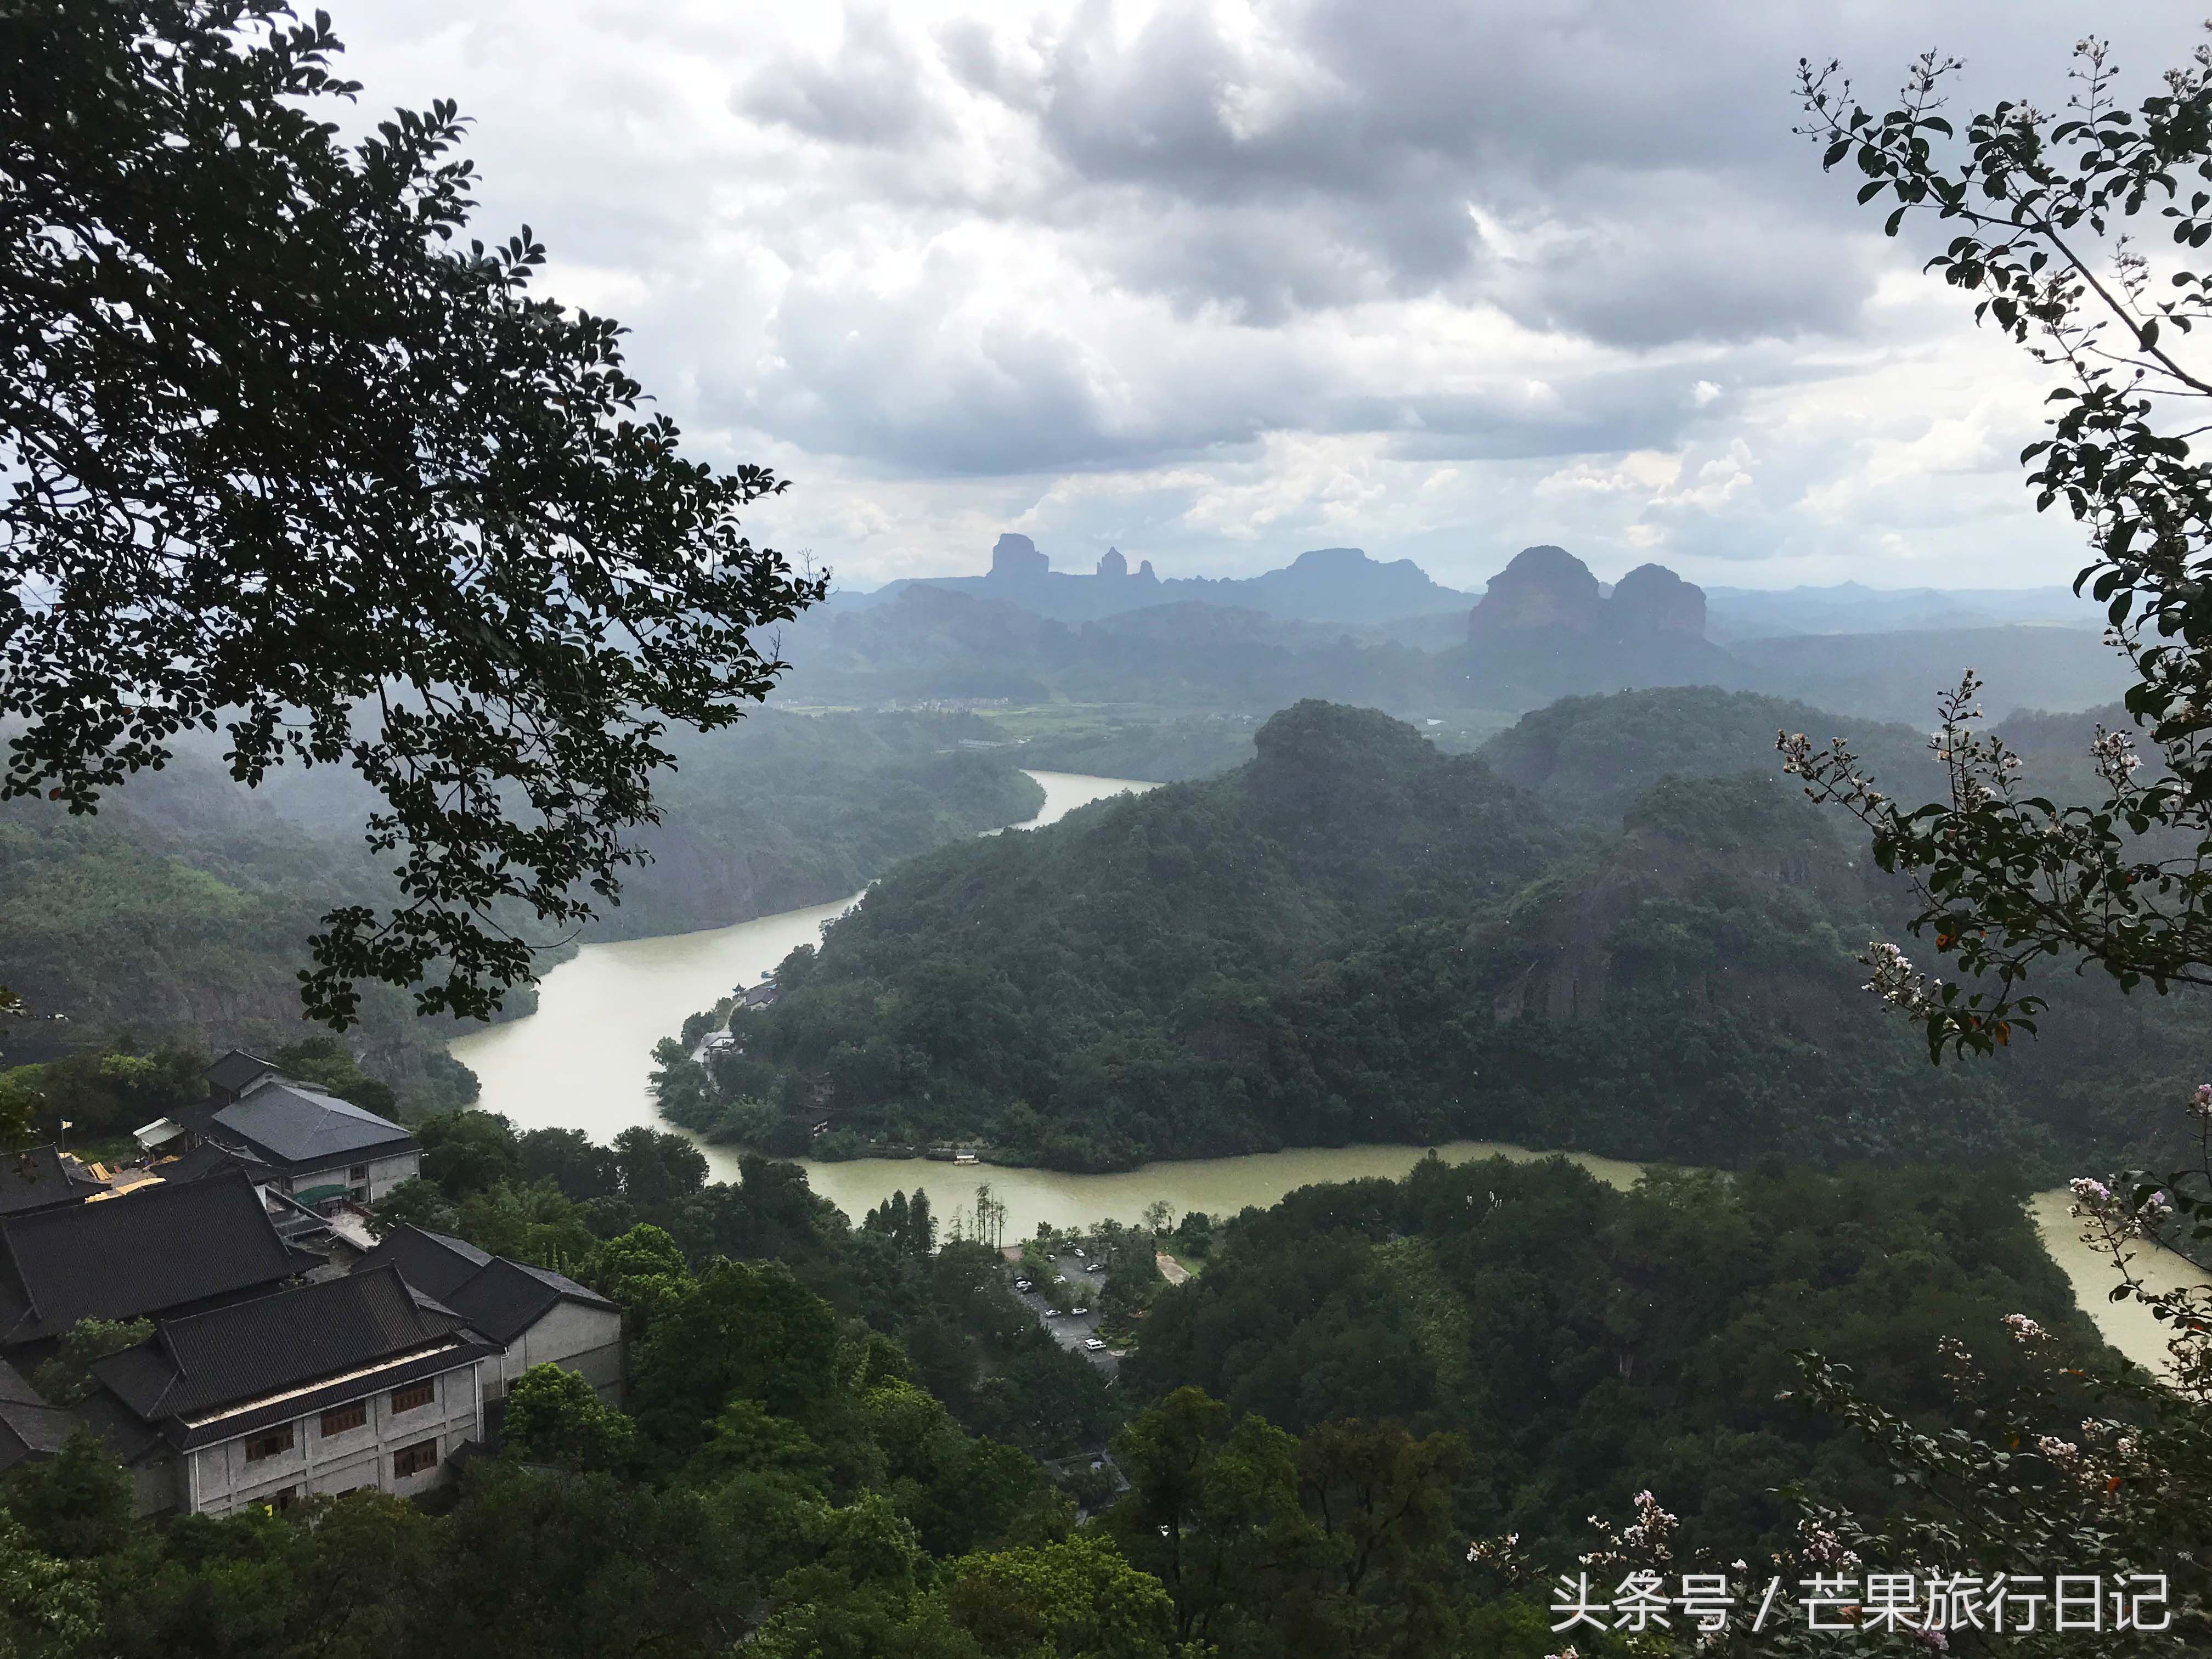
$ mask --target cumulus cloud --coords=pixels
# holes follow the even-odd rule
[[[796,480],[761,526],[860,581],[977,568],[998,529],[1019,526],[1070,568],[1085,568],[1109,540],[1168,573],[1258,569],[1325,542],[1422,558],[1447,582],[1480,582],[1524,542],[1560,540],[1613,576],[1648,556],[1731,580],[2029,581],[2068,574],[2078,549],[2069,528],[2030,513],[2009,460],[2039,422],[2036,379],[1917,270],[1925,247],[1887,243],[1791,127],[1789,79],[1798,56],[1843,56],[1877,94],[1929,40],[1925,9],[1893,0],[1844,9],[1575,0],[956,0],[737,10],[708,0],[628,7],[592,0],[383,0],[337,21],[368,92],[361,112],[452,94],[472,117],[488,230],[528,221],[552,246],[551,290],[632,324],[632,363],[708,455],[769,460]],[[2056,0],[1965,0],[1943,10],[1936,34],[1970,63],[1965,95],[2059,100],[2077,12]],[[2195,13],[2158,0],[2099,20],[2146,76],[2194,44]]]

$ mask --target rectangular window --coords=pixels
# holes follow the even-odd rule
[[[291,1508],[298,1496],[299,1489],[298,1486],[289,1486],[270,1494],[265,1501],[268,1507],[274,1512],[281,1513]]]
[[[395,1415],[430,1405],[435,1398],[435,1381],[428,1381],[392,1391],[389,1407]]]
[[[437,1439],[434,1437],[397,1450],[393,1455],[393,1474],[396,1479],[404,1479],[427,1472],[435,1468],[439,1461]]]
[[[249,1464],[293,1450],[295,1443],[295,1425],[287,1424],[280,1427],[247,1439],[245,1443],[245,1459]]]
[[[326,1437],[358,1429],[366,1424],[368,1414],[366,1401],[356,1401],[322,1413],[320,1422],[320,1434]]]
[[[349,1179],[353,1184],[365,1184],[369,1179],[369,1167],[367,1164],[350,1167]]]

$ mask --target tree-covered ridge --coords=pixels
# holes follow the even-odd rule
[[[379,1227],[410,1224],[463,1237],[489,1252],[556,1269],[599,1286],[629,1309],[633,1337],[647,1335],[690,1279],[717,1261],[778,1264],[846,1327],[897,1339],[911,1358],[914,1375],[970,1430],[1048,1457],[1097,1444],[1119,1418],[1101,1374],[1054,1342],[1012,1295],[998,1252],[976,1243],[938,1240],[928,1225],[896,1236],[876,1225],[854,1225],[830,1201],[811,1191],[799,1166],[750,1155],[740,1161],[740,1181],[709,1182],[706,1159],[685,1138],[638,1126],[603,1146],[571,1129],[520,1132],[493,1113],[441,1114],[421,1125],[424,1176],[398,1188],[376,1207]],[[671,1395],[699,1388],[689,1359],[663,1379]],[[925,1219],[929,1201],[919,1188],[912,1202]],[[655,1242],[650,1250],[639,1246],[640,1228]]]
[[[1215,775],[1250,761],[1254,754],[1251,723],[1245,719],[1214,715],[1111,719],[1099,729],[1030,738],[1017,751],[1023,766],[1158,782],[1178,781]]]
[[[1255,760],[1230,775],[1095,807],[1045,831],[953,848],[899,870],[783,970],[778,1006],[733,1017],[743,1049],[663,1095],[692,1127],[756,1139],[781,1118],[832,1119],[836,1148],[972,1138],[1005,1158],[1080,1169],[1298,1145],[1478,1137],[1704,1164],[1737,1165],[1755,1158],[2022,1160],[2055,1176],[2057,1152],[2113,1154],[2156,1139],[2139,1101],[2189,1067],[2204,1020],[2195,1000],[2131,1003],[2093,989],[2051,1024],[2036,1054],[1976,1074],[1931,1068],[1916,1043],[1860,994],[1866,941],[1895,928],[1896,896],[1856,842],[1769,769],[1741,770],[1771,749],[1777,703],[1696,690],[1577,701],[1523,724],[1505,754],[1539,787],[1582,803],[1567,824],[1479,758],[1442,756],[1410,728],[1372,712],[1302,703],[1261,728]],[[1623,747],[1601,732],[1617,713],[1637,738]]]
[[[1837,715],[1789,699],[1706,686],[1683,686],[1589,696],[1570,696],[1526,714],[1478,750],[1496,771],[1528,789],[1565,820],[1611,828],[1642,793],[1667,778],[1721,777],[1754,769],[1774,770],[1773,747],[1778,729],[1826,735],[1838,725]],[[1925,735],[1906,726],[1854,723],[1899,788],[1941,787],[1941,769],[1928,753]]]
[[[865,1115],[895,1138],[981,1129],[1048,1161],[1079,1167],[1132,1161],[1146,1153],[1235,1151],[1328,1135],[1327,1123],[1284,1123],[1245,1094],[1243,1017],[1285,972],[1323,959],[1390,923],[1440,910],[1465,915],[1501,902],[1541,867],[1553,839],[1532,803],[1473,757],[1441,756],[1406,726],[1372,712],[1305,702],[1274,717],[1259,734],[1257,758],[1235,774],[1079,812],[1047,830],[952,848],[898,870],[781,971],[783,1000],[757,1025],[745,1015],[748,1053],[724,1067],[737,1089],[750,1092],[763,1060],[841,1110]]]
[[[585,938],[631,938],[715,927],[850,895],[901,860],[1036,815],[1043,791],[1017,768],[1029,763],[1019,750],[962,750],[959,744],[994,742],[996,729],[977,717],[940,714],[860,714],[808,716],[765,712],[725,730],[671,740],[676,769],[660,788],[664,820],[639,840],[653,860],[626,876],[620,905],[606,907]]]
[[[40,1012],[67,1018],[11,1030],[10,1059],[26,1063],[126,1038],[137,1052],[170,1042],[213,1051],[240,1045],[263,1052],[301,1042],[314,1030],[299,1018],[297,981],[318,917],[337,902],[392,902],[398,892],[354,847],[367,790],[339,770],[275,775],[263,792],[240,791],[211,754],[197,748],[116,793],[96,816],[70,816],[55,803],[16,800],[0,806],[0,956],[10,985]],[[605,907],[597,937],[687,931],[845,896],[896,860],[1035,813],[1042,793],[1002,751],[961,752],[959,742],[993,735],[972,717],[917,714],[805,717],[766,712],[737,726],[678,743],[678,768],[664,787],[665,818],[649,843],[659,861],[632,871],[621,907]],[[458,1024],[417,1018],[399,990],[365,986],[353,1044],[409,1114],[442,1109],[474,1097],[474,1080],[443,1052]],[[559,939],[521,916],[507,918],[519,932],[551,945]],[[511,994],[509,1012],[527,1012],[534,993]]]
[[[1796,1506],[1776,1489],[1796,1481],[1876,1514],[1894,1503],[1887,1469],[1862,1440],[1785,1394],[1799,1379],[1790,1351],[1817,1346],[1889,1401],[1927,1421],[1952,1411],[1941,1339],[1966,1338],[1999,1391],[2030,1374],[2000,1322],[2027,1312],[2084,1358],[2104,1351],[2022,1211],[2021,1187],[1937,1169],[1823,1174],[1775,1163],[1725,1177],[1656,1171],[1629,1193],[1610,1188],[1565,1161],[1446,1164],[1431,1157],[1405,1180],[1308,1188],[1219,1230],[1205,1273],[1156,1297],[1122,1382],[1139,1399],[1191,1384],[1296,1433],[1338,1419],[1403,1423],[1415,1434],[1449,1429],[1468,1447],[1455,1484],[1455,1522],[1475,1537],[1516,1532],[1536,1558],[1567,1563],[1591,1543],[1585,1516],[1628,1511],[1632,1493],[1650,1489],[1684,1519],[1691,1541],[1724,1558],[1774,1547],[1794,1524]]]

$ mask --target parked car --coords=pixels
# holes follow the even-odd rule
[[[1016,1280],[1014,1287],[1018,1291],[1025,1293],[1034,1290],[1033,1282],[1026,1278]]]
[[[1055,1275],[1052,1282],[1056,1285],[1064,1285],[1069,1282],[1066,1275]]]
[[[1087,1306],[1078,1305],[1070,1310],[1071,1316],[1079,1317],[1088,1315],[1091,1311]]]
[[[1104,1350],[1106,1345],[1101,1339],[1092,1337],[1085,1340],[1084,1346],[1087,1351],[1098,1352]]]
[[[1048,1308],[1045,1310],[1044,1316],[1049,1319],[1058,1318],[1065,1316],[1060,1310],[1054,1308]]]

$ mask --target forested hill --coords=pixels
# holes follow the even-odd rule
[[[1528,788],[1565,819],[1612,827],[1644,790],[1669,777],[1705,778],[1777,769],[1776,738],[1778,732],[1806,732],[1820,742],[1844,733],[1887,789],[1900,797],[1932,798],[1945,787],[1923,732],[1903,725],[1842,717],[1791,700],[1703,685],[1565,698],[1528,714],[1481,747],[1480,754],[1498,773]]]
[[[606,908],[586,939],[631,938],[712,927],[852,894],[902,859],[1036,815],[1044,793],[1014,763],[1019,751],[960,750],[961,740],[994,742],[998,730],[974,715],[909,713],[800,716],[761,712],[723,732],[684,735],[673,744],[678,769],[659,793],[664,821],[640,836],[653,861],[629,873],[621,906]]]
[[[1322,1102],[1304,1113],[1249,1094],[1269,1024],[1265,1001],[1287,970],[1324,960],[1387,928],[1428,913],[1483,914],[1528,883],[1557,853],[1556,839],[1534,802],[1473,757],[1442,756],[1408,727],[1374,712],[1307,702],[1276,715],[1258,732],[1256,759],[1226,776],[1085,809],[1048,830],[950,848],[897,870],[830,930],[819,958],[804,950],[781,971],[786,992],[757,1052],[782,1061],[795,1089],[819,1088],[893,1137],[973,1129],[1075,1168],[1128,1162],[1162,1151],[1192,1153],[1325,1138],[1339,1128]]]
[[[9,1060],[18,1064],[100,1044],[283,1047],[311,1032],[298,1018],[297,975],[318,917],[343,903],[391,902],[358,838],[370,798],[356,781],[328,769],[275,775],[263,792],[240,788],[208,755],[188,754],[160,773],[143,775],[87,817],[38,800],[0,806],[0,979],[61,1023],[21,1022],[9,1030]],[[631,872],[623,906],[605,912],[598,937],[695,929],[850,893],[896,860],[1035,813],[1042,793],[1002,753],[960,752],[960,740],[994,734],[973,717],[919,714],[805,717],[763,713],[731,730],[681,743],[679,770],[661,795],[665,818],[647,842],[659,861]],[[403,993],[372,986],[350,1043],[411,1113],[473,1098],[475,1080],[442,1052],[454,1023],[417,1019]],[[526,1010],[527,995],[509,997],[510,1013]]]
[[[1531,1164],[1427,1159],[1407,1180],[1309,1187],[1218,1231],[1204,1273],[1157,1297],[1120,1386],[1136,1399],[1193,1385],[1294,1432],[1340,1418],[1462,1433],[1474,1453],[1456,1472],[1456,1519],[1477,1538],[1516,1532],[1539,1559],[1567,1562],[1589,1545],[1588,1515],[1628,1513],[1638,1490],[1656,1491],[1685,1522],[1685,1544],[1723,1559],[1777,1548],[1795,1515],[1777,1488],[1810,1477],[1826,1498],[1878,1516],[1896,1499],[1889,1472],[1861,1441],[1786,1395],[1799,1380],[1790,1351],[1813,1347],[1880,1384],[1885,1401],[1924,1421],[1954,1408],[1942,1339],[1964,1340],[2002,1388],[2023,1385],[2028,1369],[2000,1320],[2026,1310],[2086,1354],[2098,1341],[2021,1207],[2021,1188],[1942,1169],[1823,1175],[1794,1164],[1736,1176],[1657,1175],[1632,1193],[1613,1191],[1565,1161]]]
[[[1733,771],[1628,790],[1618,768],[1577,761],[1579,798],[1629,801],[1607,826],[1583,812],[1572,823],[1478,757],[1443,756],[1408,727],[1370,711],[1304,702],[1261,728],[1255,761],[1224,777],[1093,807],[1046,831],[950,848],[898,871],[782,970],[780,1005],[736,1018],[747,1053],[723,1064],[720,1091],[733,1105],[761,1096],[834,1124],[831,1150],[969,1138],[1009,1158],[1082,1169],[1300,1145],[1474,1137],[1699,1164],[1738,1164],[1768,1152],[1819,1160],[2014,1159],[2047,1168],[2057,1154],[2141,1152],[2147,1103],[2173,1097],[2208,1024],[2198,1001],[2123,1000],[2089,982],[2048,1025],[2033,1065],[1932,1068],[1912,1033],[1859,992],[1867,941],[1902,936],[1903,907],[1881,885],[1848,823],[1815,811],[1772,767],[1775,705],[1653,693],[1624,708],[1644,730],[1637,770],[1680,758]]]

